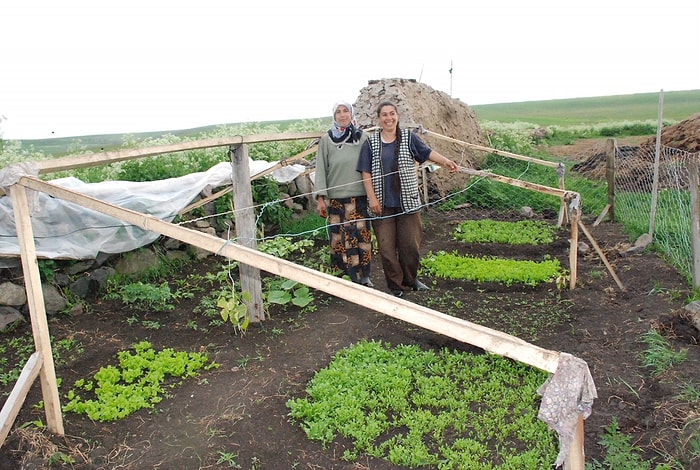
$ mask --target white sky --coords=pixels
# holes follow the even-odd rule
[[[427,1],[231,0],[2,0],[0,7],[0,134],[6,139],[25,139],[180,129],[223,123],[329,117],[333,102],[343,98],[353,103],[368,80],[383,78],[415,78],[470,105],[666,91],[700,89],[700,0],[431,0]]]

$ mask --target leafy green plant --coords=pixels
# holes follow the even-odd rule
[[[167,282],[163,282],[158,285],[149,284],[139,281],[119,286],[115,289],[109,289],[106,298],[116,299],[121,300],[124,304],[129,305],[141,310],[161,311],[172,311],[175,307],[173,303],[179,296],[172,292]]]
[[[253,200],[257,206],[258,227],[261,225],[266,230],[276,227],[278,228],[292,219],[292,210],[280,201],[280,193],[278,184],[275,180],[265,177],[253,181],[251,186],[253,194]]]
[[[308,397],[291,399],[287,403],[291,416],[299,423],[309,438],[327,445],[341,436],[355,445],[343,455],[344,460],[355,461],[361,453],[384,459],[397,466],[439,468],[443,469],[486,468],[485,463],[499,461],[502,468],[548,468],[557,455],[556,438],[537,417],[538,387],[547,378],[545,373],[497,356],[443,351],[424,351],[413,345],[392,347],[388,344],[365,340],[339,352],[328,367],[316,373],[307,388]]]
[[[285,306],[291,304],[303,308],[313,302],[314,298],[308,286],[302,285],[295,281],[281,278],[275,278],[267,281],[268,289],[265,293],[265,302]]]
[[[52,282],[53,280],[54,273],[57,268],[56,261],[51,259],[41,259],[37,260],[40,277],[43,281]]]
[[[323,239],[327,238],[326,223],[326,219],[314,213],[299,219],[293,219],[283,224],[280,228],[280,233],[285,234],[293,234],[294,236],[315,239]]]
[[[293,253],[305,253],[306,248],[315,246],[313,240],[303,238],[295,241],[290,237],[277,236],[266,240],[262,242],[258,245],[258,250],[262,252],[279,258],[286,259]]]
[[[541,221],[523,220],[514,222],[498,221],[492,219],[465,220],[455,228],[454,235],[455,239],[472,243],[498,243],[520,245],[526,244],[535,245],[552,243],[554,239],[554,234],[559,230],[555,225]]]
[[[19,377],[24,366],[31,355],[36,351],[31,329],[20,335],[10,337],[0,336],[0,385],[3,386],[16,382]],[[83,345],[77,340],[73,338],[64,338],[53,342],[52,350],[56,366],[68,365],[80,359],[84,351]]]
[[[217,460],[217,464],[226,464],[229,468],[233,468],[240,469],[241,467],[236,461],[238,454],[231,452],[218,451],[219,459]]]
[[[687,349],[683,349],[679,351],[674,351],[668,340],[661,335],[658,331],[652,328],[647,332],[642,335],[641,341],[647,345],[647,349],[641,353],[641,359],[644,366],[652,369],[652,375],[657,376],[661,375],[675,364],[679,364],[686,360],[687,356]]]
[[[52,349],[55,365],[58,366],[65,365],[75,361],[84,353],[84,348],[80,342],[73,338],[64,338],[54,342]]]
[[[557,259],[544,260],[540,262],[529,260],[516,260],[492,257],[488,258],[481,258],[462,256],[455,252],[449,253],[439,251],[435,253],[429,252],[421,261],[421,265],[426,272],[435,276],[450,279],[463,279],[480,282],[499,282],[509,285],[520,283],[533,286],[543,282],[547,282],[555,280],[565,272]]]
[[[163,325],[159,322],[154,320],[142,320],[142,325],[147,329],[155,330],[159,330],[162,326]]]
[[[241,332],[245,332],[249,325],[250,319],[247,313],[247,304],[251,298],[250,293],[246,291],[239,293],[232,289],[229,291],[221,293],[217,301],[217,306],[220,310],[221,317],[224,322],[229,322],[234,326],[234,331]]]
[[[63,410],[87,415],[90,419],[101,422],[118,420],[127,416],[142,408],[152,408],[161,401],[164,393],[163,385],[168,377],[184,379],[197,376],[199,369],[217,367],[215,363],[208,364],[208,354],[201,352],[195,353],[177,352],[170,348],[156,352],[149,342],[143,341],[134,345],[134,352],[124,351],[118,353],[119,367],[107,366],[100,368],[92,380],[79,379],[66,395],[68,401]],[[87,392],[96,398],[83,399],[80,394]]]
[[[70,465],[76,463],[75,458],[63,452],[59,451],[49,456],[48,461],[48,465],[51,467],[55,465]]]
[[[606,426],[604,435],[599,442],[606,450],[606,454],[603,462],[593,459],[591,463],[586,464],[586,470],[646,470],[652,468],[653,463],[645,460],[640,456],[641,449],[631,443],[631,437],[620,432],[617,419],[613,417],[611,424]],[[670,469],[670,467],[664,466],[655,466],[657,470]]]

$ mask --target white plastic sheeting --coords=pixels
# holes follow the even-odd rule
[[[147,231],[96,211],[37,192],[29,190],[31,218],[37,254],[39,258],[60,259],[93,259],[100,253],[120,253],[130,251],[155,241],[160,234]],[[231,162],[221,162],[207,171],[164,180],[148,182],[108,181],[97,183],[85,183],[74,177],[51,180],[52,183],[118,206],[141,212],[170,222],[206,188],[216,188],[232,184]],[[15,257],[20,254],[11,198],[3,195],[0,199],[0,268],[6,265],[1,258],[5,256]],[[6,188],[18,181],[21,176],[34,173],[28,164],[17,164],[0,170],[0,186]],[[302,165],[287,165],[275,170],[269,175],[280,183],[290,182],[307,169]],[[273,167],[276,163],[250,159],[249,163],[251,176]]]

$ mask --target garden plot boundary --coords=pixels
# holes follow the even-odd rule
[[[450,316],[376,290],[370,290],[348,281],[257,251],[254,240],[251,246],[245,246],[211,235],[164,221],[150,215],[117,206],[41,180],[25,173],[9,186],[20,243],[22,263],[36,351],[30,358],[0,414],[0,445],[4,442],[34,380],[40,378],[48,429],[53,434],[64,435],[63,422],[31,221],[27,190],[39,191],[125,221],[146,230],[156,232],[239,262],[250,268],[248,273],[258,271],[258,290],[260,270],[293,280],[356,304],[426,329],[554,374],[549,379],[572,372],[567,366],[573,362],[580,373],[580,383],[590,385],[588,367],[584,361],[564,353],[541,348],[511,335]],[[247,161],[247,144],[280,140],[312,139],[320,137],[320,133],[296,133],[236,137],[224,139],[211,139],[164,146],[68,157],[40,162],[36,165],[40,173],[84,167],[192,149],[229,146],[233,161]],[[583,446],[583,414],[574,406],[574,429],[564,437],[560,432],[560,455],[564,455],[564,468],[568,470],[584,470],[585,454]],[[245,181],[234,182],[234,192],[249,193],[242,196],[234,196],[236,200],[252,200],[250,179],[248,175]],[[551,194],[576,198],[574,193],[549,187]],[[246,216],[238,213],[253,213],[252,206],[236,211],[236,220]],[[580,391],[566,401],[577,403],[582,395]],[[560,409],[557,414],[571,414],[571,409]],[[572,221],[579,210],[572,204]],[[572,222],[572,231],[579,225]]]

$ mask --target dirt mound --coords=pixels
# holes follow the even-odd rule
[[[366,128],[377,125],[376,112],[378,105],[383,101],[391,101],[397,106],[403,127],[420,126],[424,129],[460,141],[485,146],[484,135],[479,125],[476,114],[470,107],[461,101],[412,79],[390,78],[392,79],[369,80],[367,86],[362,89],[354,105],[358,122],[361,127]],[[483,152],[477,152],[460,144],[426,134],[421,134],[421,138],[438,152],[451,158],[461,166],[477,168],[483,159]],[[445,171],[438,171],[429,175],[429,184],[435,187],[441,196],[455,188],[463,188],[468,178],[465,174],[450,175]]]
[[[661,144],[665,146],[683,150],[691,153],[700,152],[700,112],[679,123],[662,129],[661,136]],[[656,144],[656,137],[652,137],[641,143],[642,148],[649,146],[654,147]]]
[[[651,187],[655,156],[656,136],[643,139],[636,145],[620,145],[619,140],[616,152],[616,176],[624,181],[635,182],[637,187]],[[691,153],[700,152],[700,114],[697,114],[675,125],[663,128],[661,134],[661,145],[669,148]],[[587,152],[589,156],[572,167],[573,170],[591,179],[604,179],[606,174],[606,156],[602,139],[593,139],[591,143],[590,149],[595,148],[596,152]],[[661,175],[660,187],[672,187],[676,184],[675,180],[665,181]]]

